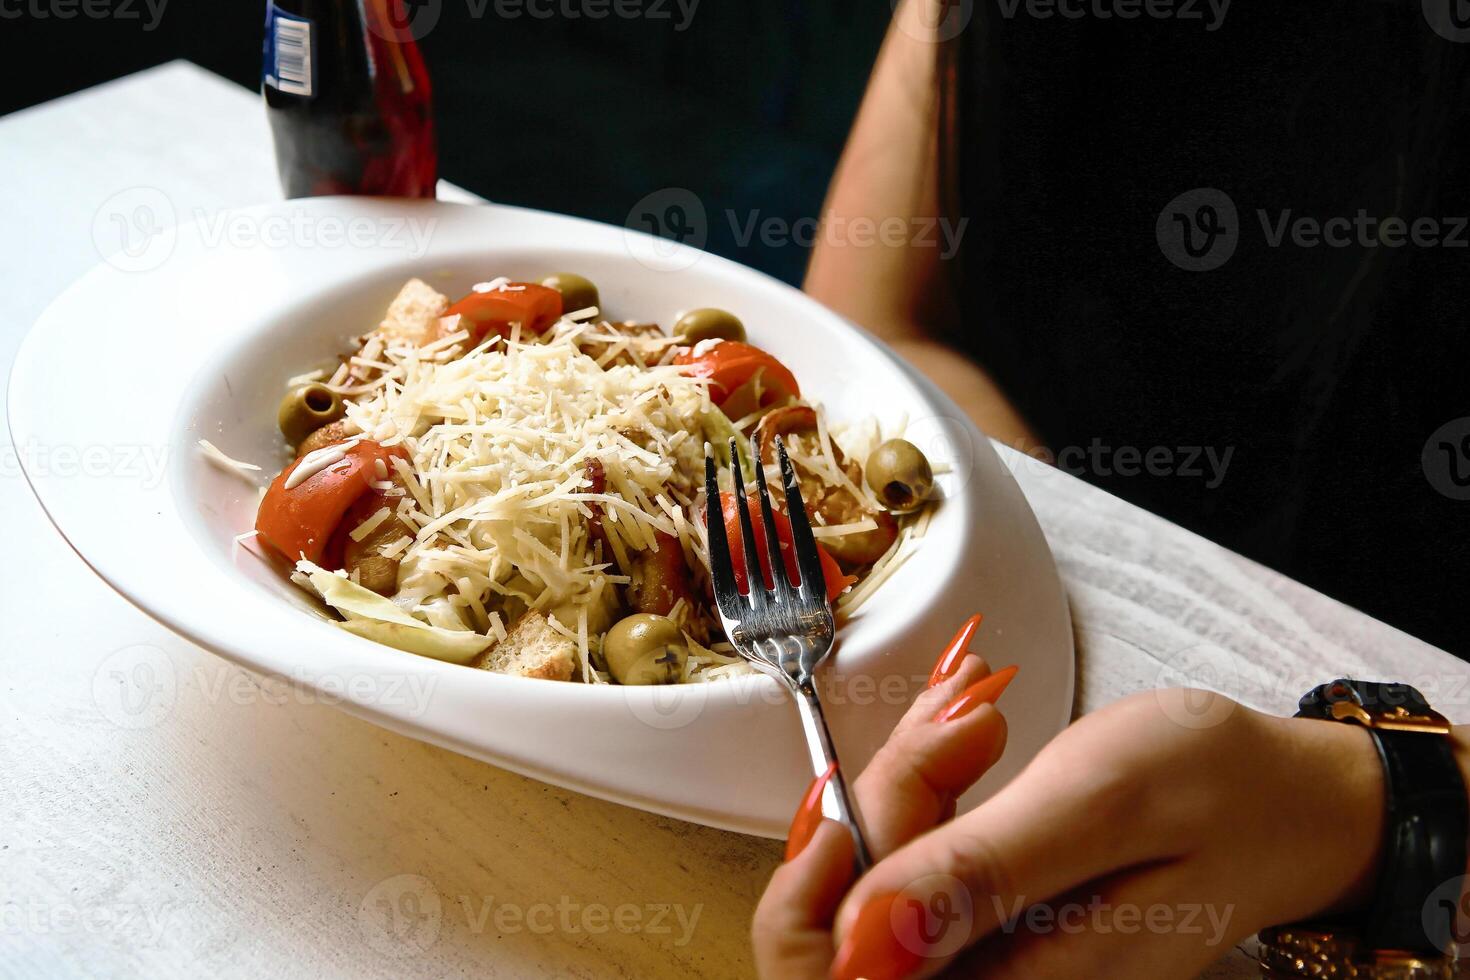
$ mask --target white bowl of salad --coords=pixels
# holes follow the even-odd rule
[[[1039,527],[994,450],[949,401],[873,339],[793,289],[728,261],[622,229],[522,209],[360,199],[322,199],[256,208],[256,220],[411,227],[419,233],[332,248],[313,235],[291,242],[225,244],[198,227],[181,228],[172,257],[153,270],[104,263],[48,309],[18,355],[9,412],[16,443],[136,448],[166,461],[160,481],[116,471],[81,480],[27,472],[50,516],[88,563],[129,599],[187,638],[258,673],[343,694],[345,708],[386,726],[551,782],[661,812],[748,832],[780,835],[806,779],[794,712],[771,680],[751,673],[721,635],[708,596],[705,520],[735,520],[740,504],[729,492],[713,507],[701,488],[706,451],[746,470],[769,463],[776,435],[794,451],[839,623],[839,647],[826,676],[832,725],[849,765],[861,765],[916,693],[944,639],[973,611],[987,615],[981,649],[994,663],[1022,665],[1010,701],[1011,748],[990,792],[1069,720],[1073,684],[1067,605]],[[50,397],[63,362],[69,389],[100,392],[105,411]],[[408,682],[429,697],[395,698]]]

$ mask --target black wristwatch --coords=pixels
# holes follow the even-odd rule
[[[1430,901],[1446,884],[1465,876],[1470,817],[1466,786],[1452,750],[1449,722],[1431,708],[1420,692],[1410,685],[1339,679],[1316,688],[1301,698],[1296,716],[1360,724],[1372,735],[1385,771],[1386,806],[1382,864],[1371,905],[1353,925],[1367,948],[1443,955],[1453,936],[1458,901]]]

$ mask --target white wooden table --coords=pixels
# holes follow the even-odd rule
[[[781,845],[664,819],[549,787],[381,730],[253,679],[160,628],[107,589],[62,542],[25,486],[7,430],[0,452],[0,511],[5,523],[0,605],[0,976],[281,976],[746,976],[752,971],[746,936],[751,909],[779,855]],[[1079,714],[1138,690],[1184,683],[1215,687],[1258,707],[1287,714],[1301,690],[1344,671],[1416,681],[1458,721],[1470,720],[1462,662],[1070,477],[1003,449],[1041,521],[1070,592],[1079,651]],[[50,299],[100,258],[94,236],[115,247],[116,195],[160,191],[178,217],[279,198],[264,115],[254,96],[193,66],[179,62],[0,120],[0,375],[6,376],[21,336]],[[1209,976],[1252,977],[1255,969],[1243,951],[1230,951]],[[400,936],[374,930],[384,901],[408,924]]]

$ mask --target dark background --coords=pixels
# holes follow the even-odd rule
[[[665,14],[631,19],[500,17],[496,5],[443,0],[441,19],[421,43],[433,79],[441,157],[440,176],[491,199],[625,224],[638,200],[665,187],[686,187],[699,196],[708,213],[709,249],[798,284],[808,252],[798,244],[771,245],[753,237],[744,248],[725,214],[815,218],[891,13],[887,3],[829,0],[700,0],[687,26],[674,0],[644,0],[643,10]],[[144,0],[133,0],[138,18],[0,19],[0,62],[6,66],[0,111],[5,113],[180,57],[258,90],[264,5],[262,0],[168,0],[154,31]],[[497,136],[509,132],[538,133],[544,153],[500,152]],[[4,0],[5,10],[24,10],[32,0]]]

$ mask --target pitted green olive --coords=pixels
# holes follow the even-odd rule
[[[683,635],[676,623],[666,617],[652,614],[636,614],[621,619],[606,635],[603,646],[604,659],[615,680],[624,685],[658,685],[678,682],[682,677],[688,654]]]
[[[282,400],[278,409],[278,423],[280,430],[290,444],[295,447],[314,431],[343,417],[345,410],[340,397],[328,387],[317,382],[292,389]]]
[[[563,313],[569,313],[595,306],[600,306],[600,298],[598,290],[594,283],[584,277],[574,273],[562,272],[549,275],[541,281],[541,285],[558,291],[562,297]]]
[[[675,336],[682,337],[685,344],[692,346],[705,340],[716,339],[742,342],[746,341],[746,331],[741,321],[728,311],[715,308],[701,308],[686,312],[675,322],[672,332]]]
[[[933,493],[934,483],[931,465],[922,452],[909,441],[894,438],[883,443],[869,455],[865,468],[865,480],[878,498],[888,509],[897,513],[905,513],[918,509]]]

